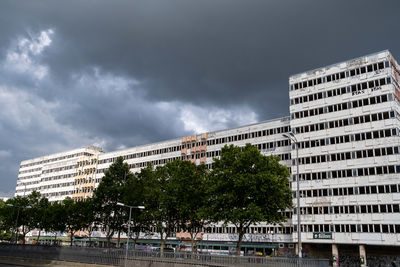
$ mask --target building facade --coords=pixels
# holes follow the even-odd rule
[[[338,259],[340,247],[352,246],[357,248],[361,260],[366,260],[366,246],[386,246],[400,249],[400,105],[399,66],[388,50],[374,54],[295,75],[289,77],[290,117],[278,119],[230,129],[206,133],[105,153],[99,148],[89,147],[21,162],[16,191],[16,195],[27,194],[33,190],[38,190],[52,201],[59,201],[69,196],[77,200],[91,197],[93,190],[101,180],[106,169],[121,155],[135,173],[150,163],[156,166],[178,159],[189,160],[197,164],[205,164],[211,169],[213,157],[219,157],[222,146],[231,144],[241,146],[250,143],[258,148],[265,155],[278,155],[282,162],[292,170],[291,184],[294,194],[294,207],[296,202],[297,175],[295,165],[299,164],[301,226],[303,250],[310,254],[314,244],[324,246]],[[287,212],[288,220],[283,226],[261,224],[252,226],[246,236],[246,242],[278,245],[282,248],[292,248],[297,242],[297,210]],[[223,226],[217,224],[204,231],[202,239],[212,242],[230,242],[236,239],[236,229],[231,225]],[[282,134],[293,132],[298,140],[299,158],[296,159],[295,144],[291,144]]]
[[[50,202],[61,201],[67,197],[76,198],[80,197],[79,193],[82,191],[80,181],[83,182],[83,178],[87,179],[89,184],[90,177],[82,177],[82,162],[89,158],[95,157],[102,152],[102,149],[97,147],[90,146],[83,148],[77,149],[23,161],[21,162],[18,177],[15,196],[23,196],[28,194],[35,190],[39,192],[44,196],[48,198]],[[93,191],[93,185],[89,190]]]
[[[332,245],[332,253],[338,258],[338,244],[359,245],[360,262],[366,260],[365,245],[390,246],[400,246],[400,159],[399,150],[400,146],[399,83],[399,66],[388,50],[375,54],[296,75],[290,77],[290,125],[299,142],[299,175],[301,204],[300,202],[302,243],[319,244],[323,243]],[[293,216],[294,229],[293,240],[297,242],[297,216]],[[293,188],[297,187],[296,170],[292,168]]]

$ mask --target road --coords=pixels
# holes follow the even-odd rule
[[[21,265],[15,264],[16,265],[5,264],[1,264],[0,262],[0,267],[28,267],[25,265]]]

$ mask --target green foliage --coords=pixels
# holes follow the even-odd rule
[[[75,216],[78,223],[76,228],[79,230],[88,230],[89,232],[92,230],[92,226],[94,221],[94,215],[95,217],[94,210],[94,203],[93,199],[89,198],[82,201],[79,201],[75,203],[75,212],[74,216]]]
[[[214,220],[233,224],[238,228],[239,238],[237,249],[240,254],[241,240],[246,229],[251,224],[256,224],[260,222],[264,222],[275,224],[285,221],[286,219],[281,211],[291,207],[292,203],[292,193],[289,186],[289,170],[284,166],[279,163],[279,158],[272,156],[262,156],[258,149],[247,143],[245,147],[226,146],[222,148],[220,159],[214,159],[213,169],[210,176],[209,187],[211,191],[210,212]]]
[[[10,230],[15,229],[18,216],[18,227],[24,224],[23,237],[29,230],[36,229],[54,233],[69,231],[72,242],[75,231],[83,230],[92,231],[93,225],[98,227],[106,234],[109,244],[113,235],[122,231],[127,232],[129,208],[117,205],[118,201],[130,206],[145,206],[145,210],[132,209],[131,229],[137,240],[139,232],[149,230],[150,226],[155,227],[160,235],[163,249],[166,239],[178,228],[190,233],[193,241],[200,230],[212,221],[234,224],[238,228],[239,238],[237,248],[240,252],[241,241],[246,229],[252,224],[263,222],[277,224],[286,220],[282,212],[292,205],[292,193],[289,187],[289,170],[284,166],[280,165],[278,157],[261,155],[257,148],[248,144],[244,147],[226,146],[222,149],[221,157],[214,159],[213,169],[210,174],[204,165],[196,166],[193,162],[177,160],[155,168],[150,164],[136,175],[132,174],[121,156],[109,167],[96,190],[92,199],[76,202],[69,198],[60,203],[51,203],[35,191],[26,197],[15,197],[6,202],[0,201],[0,238],[10,238]]]
[[[207,195],[204,189],[205,184],[206,170],[204,165],[198,166],[188,161],[175,160],[155,169],[152,166],[142,169],[138,176],[144,185],[144,192],[143,197],[145,201],[146,213],[153,225],[157,230],[161,237],[162,248],[163,248],[167,237],[178,227],[188,231],[195,237],[196,231],[203,226],[205,221],[203,209],[207,199]]]
[[[120,202],[130,206],[144,206],[145,199],[144,198],[144,181],[136,175],[129,175],[129,176],[123,189],[123,201]],[[133,232],[135,235],[135,243],[138,238],[141,231],[148,231],[150,223],[148,214],[142,210],[133,207],[131,217],[130,226],[131,236]],[[124,208],[124,212],[126,215],[126,221],[128,224],[129,214],[129,208]]]
[[[11,230],[12,226],[6,224],[5,218],[7,217],[7,208],[6,203],[2,200],[0,198],[0,241],[3,240],[11,241],[12,236],[12,232]]]
[[[53,202],[55,203],[51,203],[45,211],[45,220],[43,224],[44,226],[45,231],[57,233],[58,232],[63,232],[67,229],[66,228],[65,222],[66,218],[63,205],[57,202]]]
[[[108,245],[110,246],[112,236],[117,232],[126,230],[125,229],[126,216],[121,207],[116,204],[123,200],[124,187],[127,179],[128,181],[133,175],[130,171],[128,164],[123,163],[123,158],[119,156],[106,172],[94,194],[95,212],[95,220],[101,229],[101,230],[105,232],[108,240]]]
[[[176,223],[177,215],[176,208],[173,203],[172,196],[166,196],[171,193],[167,184],[166,175],[164,174],[165,170],[161,167],[154,169],[151,164],[142,169],[138,175],[139,179],[143,182],[144,193],[143,198],[144,198],[145,212],[147,217],[151,221],[151,225],[156,228],[161,238],[161,246],[163,251],[166,238],[174,229]],[[171,205],[167,205],[168,201]]]
[[[207,222],[208,215],[206,209],[209,196],[206,189],[207,173],[206,166],[202,165],[196,166],[193,162],[177,160],[165,165],[166,172],[168,173],[169,179],[173,181],[172,185],[176,196],[176,207],[178,214],[178,226],[182,229],[189,232],[193,241],[199,231]]]

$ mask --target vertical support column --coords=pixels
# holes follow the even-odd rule
[[[339,255],[338,248],[337,244],[332,244],[332,255],[333,267],[338,267],[339,265]]]
[[[365,245],[359,245],[360,261],[360,265],[361,267],[365,267],[367,266],[366,257],[366,252]]]

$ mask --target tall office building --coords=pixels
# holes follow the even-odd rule
[[[296,75],[290,77],[290,125],[299,142],[300,203],[302,242],[310,244],[332,244],[332,254],[338,257],[338,244],[358,244],[361,260],[365,262],[365,245],[374,245],[399,246],[400,236],[399,210],[400,198],[400,160],[399,149],[400,143],[399,66],[388,51],[378,53]],[[293,216],[294,229],[293,240],[297,242],[297,216]],[[295,168],[292,168],[294,189],[297,185],[295,179]]]
[[[400,250],[400,109],[399,66],[388,50],[289,77],[290,117],[278,119],[230,129],[207,133],[105,153],[98,148],[90,147],[21,162],[16,195],[28,194],[34,189],[38,190],[52,201],[59,201],[69,196],[77,200],[91,197],[93,190],[101,180],[106,169],[121,155],[135,173],[150,163],[157,166],[176,159],[189,160],[197,164],[206,164],[210,169],[214,157],[219,157],[222,146],[232,144],[240,146],[250,143],[259,148],[262,153],[281,156],[281,163],[292,169],[291,185],[294,193],[294,207],[296,203],[297,175],[295,165],[299,163],[301,227],[303,250],[308,257],[317,251],[338,259],[342,253],[357,254],[365,265],[366,251],[372,253],[382,245],[387,250]],[[288,221],[282,225],[253,224],[245,237],[244,248],[261,249],[271,248],[292,249],[297,242],[297,219],[296,212],[287,211]],[[208,242],[226,247],[237,238],[235,226],[216,224],[204,230],[202,238]],[[291,131],[296,135],[299,147],[299,158],[297,162],[295,148],[282,134]]]

